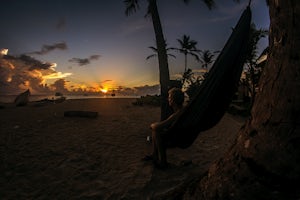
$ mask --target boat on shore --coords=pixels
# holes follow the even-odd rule
[[[15,98],[14,103],[16,106],[24,106],[28,104],[29,102],[30,91],[28,88],[26,91],[20,94]]]

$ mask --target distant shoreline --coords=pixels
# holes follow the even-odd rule
[[[136,99],[142,97],[140,96],[133,96],[115,95],[117,96],[106,95],[102,96],[98,95],[64,95],[64,98],[65,96],[67,100],[76,99],[105,99],[109,98],[116,99],[124,99],[122,98],[131,99]],[[47,95],[30,95],[29,99],[31,103],[32,102],[37,101],[45,99],[55,99],[60,97],[61,96]],[[17,95],[0,95],[0,102],[3,103],[13,103]]]

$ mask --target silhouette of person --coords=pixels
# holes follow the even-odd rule
[[[184,97],[184,93],[178,88],[173,88],[168,91],[168,100],[169,104],[173,111],[173,114],[172,114],[165,120],[159,122],[155,122],[150,125],[152,132],[152,138],[153,150],[152,155],[149,155],[144,158],[144,160],[153,160],[154,165],[159,168],[166,168],[167,166],[166,146],[165,146],[163,141],[162,140],[163,136],[167,133],[168,128],[174,123],[180,114],[180,110],[181,111],[183,107]]]

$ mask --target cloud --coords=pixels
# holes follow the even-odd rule
[[[100,57],[100,55],[92,55],[88,58],[75,58],[69,59],[69,62],[77,63],[79,66],[82,66],[90,64],[91,61],[94,60],[98,60]]]
[[[91,57],[90,55],[90,60],[98,60],[100,57],[100,55],[92,55]]]
[[[112,82],[114,80],[105,80],[100,83],[103,83]]]
[[[61,43],[56,43],[52,45],[43,45],[40,51],[37,51],[29,53],[27,54],[30,54],[43,55],[48,53],[57,49],[62,50],[66,50],[68,48],[66,43],[64,42],[59,42]]]
[[[56,65],[55,63],[43,62],[40,61],[30,56],[24,54],[22,55],[16,59],[20,59],[18,60],[22,61],[29,67],[28,70],[42,69],[46,70],[47,69],[52,69],[57,66]]]
[[[0,56],[7,55],[8,51],[8,49],[3,48],[1,49],[0,50]]]
[[[71,73],[66,73],[58,72],[54,72],[48,75],[43,76],[43,78],[47,80],[49,79],[53,79],[64,78],[69,76],[73,74]]]
[[[53,93],[52,87],[48,87],[46,83],[48,79],[56,79],[66,77],[71,75],[71,73],[62,73],[55,70],[56,64],[52,63],[42,62],[32,57],[25,55],[18,56],[4,55],[0,57],[0,94],[18,94],[26,89],[30,89],[33,94],[44,94]]]
[[[54,90],[58,92],[66,93],[69,91],[66,89],[66,85],[67,81],[63,79],[60,79],[56,81],[55,80],[54,84],[53,84],[50,86],[55,88]]]

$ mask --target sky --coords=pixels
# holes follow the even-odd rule
[[[25,0],[0,0],[0,47],[2,54],[10,55],[10,59],[0,58],[0,94],[14,94],[29,88],[33,94],[45,93],[55,91],[66,92],[75,91],[80,92],[85,91],[102,92],[114,90],[129,94],[133,92],[148,93],[158,92],[159,80],[158,61],[155,57],[148,60],[145,58],[154,53],[148,46],[155,46],[155,38],[151,18],[145,18],[147,4],[147,0],[140,0],[140,9],[129,16],[125,16],[125,5],[123,0]],[[231,33],[232,30],[249,1],[242,0],[238,3],[230,0],[215,0],[217,6],[210,11],[202,1],[192,0],[186,6],[183,1],[167,0],[157,0],[159,13],[168,47],[179,47],[178,40],[185,34],[197,42],[197,49],[214,51],[221,50]],[[265,1],[259,0],[252,0],[252,21],[258,28],[269,29],[269,19],[268,8]],[[184,56],[172,51],[176,58],[169,57],[169,67],[171,79],[177,79],[184,71]],[[193,57],[188,57],[188,68],[195,70],[201,69],[201,63],[195,61]],[[268,44],[268,39],[266,38],[260,41],[259,51],[263,50]]]

